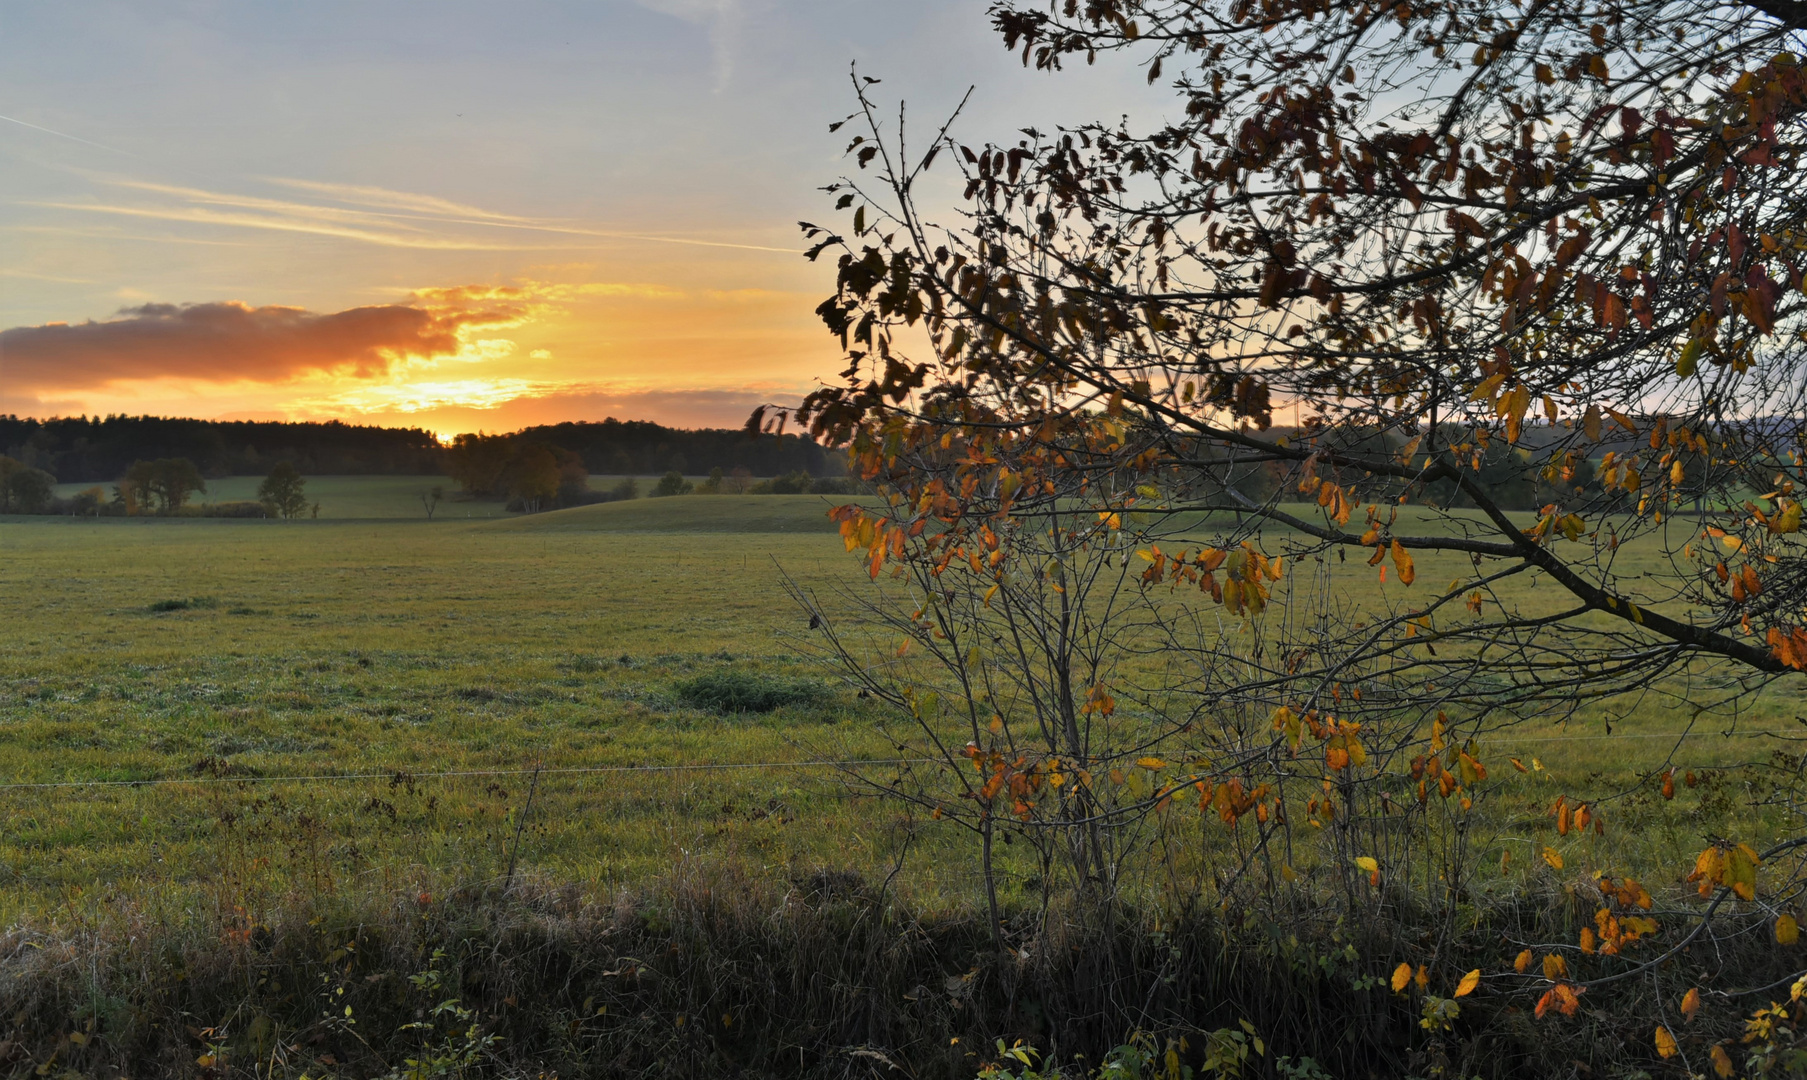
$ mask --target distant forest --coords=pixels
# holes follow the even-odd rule
[[[276,462],[288,462],[304,475],[439,475],[445,472],[444,450],[426,429],[350,425],[340,422],[298,423],[117,416],[34,419],[0,414],[0,454],[51,474],[59,482],[108,482],[120,479],[135,461],[186,457],[207,477],[266,474]],[[511,436],[521,443],[544,443],[579,456],[590,473],[653,475],[673,470],[694,475],[742,467],[759,477],[806,471],[817,477],[845,472],[840,454],[797,435],[752,437],[739,429],[675,429],[649,422],[608,420],[598,423],[568,423],[528,428]]]

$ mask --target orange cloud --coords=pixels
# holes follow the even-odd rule
[[[430,360],[460,353],[467,331],[516,325],[533,315],[538,304],[521,289],[467,286],[418,292],[409,303],[367,306],[324,314],[286,306],[254,307],[235,301],[188,304],[149,304],[120,310],[118,318],[74,324],[55,323],[0,330],[0,367],[11,392],[75,391],[127,380],[184,379],[211,382],[280,382],[311,374],[343,374],[366,378],[381,375],[408,359]]]

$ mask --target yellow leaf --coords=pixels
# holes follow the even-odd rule
[[[1697,988],[1691,988],[1684,996],[1679,1007],[1686,1020],[1691,1021],[1700,1007],[1700,996]]]
[[[1136,764],[1142,768],[1150,770],[1158,770],[1166,767],[1166,763],[1161,759],[1157,757],[1142,757],[1137,760]]]
[[[1735,1069],[1727,1053],[1722,1045],[1714,1045],[1711,1049],[1710,1054],[1715,1074],[1725,1080],[1729,1080],[1735,1074]]]
[[[1784,945],[1794,945],[1799,939],[1799,928],[1797,920],[1792,914],[1784,913],[1775,921],[1775,938],[1778,943]]]
[[[1354,859],[1354,863],[1357,867],[1365,872],[1373,873],[1378,871],[1379,865],[1376,859],[1370,856],[1359,856]]]
[[[1654,1041],[1659,1056],[1665,1059],[1675,1056],[1678,1052],[1677,1041],[1666,1026],[1658,1025],[1655,1031]]]
[[[1402,584],[1410,586],[1415,578],[1413,559],[1397,539],[1391,542],[1391,554]]]
[[[1454,996],[1459,998],[1470,994],[1478,987],[1481,977],[1481,972],[1478,968],[1470,971],[1461,979],[1455,991]]]
[[[1412,978],[1412,966],[1408,963],[1400,963],[1391,976],[1391,986],[1394,992],[1402,992]]]
[[[1742,844],[1726,852],[1722,883],[1733,890],[1735,896],[1747,901],[1755,899],[1756,868],[1760,860],[1755,852],[1747,846]]]
[[[1770,519],[1769,527],[1773,533],[1784,534],[1798,532],[1801,527],[1803,513],[1801,501],[1796,500],[1785,500],[1781,512]]]
[[[1516,957],[1513,965],[1515,972],[1522,974],[1528,970],[1533,958],[1533,952],[1529,949],[1525,949]]]
[[[1559,870],[1563,869],[1564,865],[1564,861],[1560,853],[1550,847],[1545,847],[1542,852],[1542,856],[1545,862],[1554,869]]]

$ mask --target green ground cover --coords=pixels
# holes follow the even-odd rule
[[[179,906],[231,883],[236,895],[306,886],[429,887],[502,875],[511,859],[547,879],[597,885],[643,880],[685,859],[722,855],[777,874],[812,865],[884,871],[901,835],[897,810],[850,796],[832,770],[812,767],[653,772],[585,770],[882,758],[894,752],[871,706],[798,657],[805,624],[780,587],[780,567],[812,589],[869,588],[859,559],[844,554],[820,496],[696,496],[601,505],[510,520],[332,520],[323,507],[403,505],[414,478],[320,478],[321,521],[12,518],[0,523],[0,593],[10,598],[0,632],[0,782],[0,919],[50,915],[77,901],[131,897]],[[1626,790],[1666,757],[1690,716],[1644,707],[1625,709],[1609,735],[1596,708],[1568,726],[1525,725],[1491,746],[1487,840],[1517,858],[1556,838],[1543,809],[1557,793]],[[1675,866],[1759,792],[1720,779],[1664,803],[1646,788],[1611,811],[1629,827],[1564,842],[1584,864]],[[1779,693],[1758,698],[1733,734],[1696,728],[1677,761],[1703,773],[1766,758],[1776,744],[1755,734],[1792,727],[1792,703]],[[919,895],[971,898],[972,859],[958,837],[930,831],[919,836],[907,881]],[[824,688],[764,713],[720,713],[690,689],[728,673],[789,687],[804,679]],[[1372,569],[1355,560],[1290,571],[1335,573],[1339,587],[1371,589]],[[1661,571],[1651,554],[1625,551],[1627,575]],[[52,787],[16,785],[156,779],[178,784]],[[1440,580],[1438,559],[1424,557],[1416,593]],[[1503,763],[1510,754],[1544,768],[1521,776]],[[1376,604],[1408,598],[1396,583],[1381,587]],[[375,774],[340,782],[268,778]]]
[[[437,519],[486,519],[515,517],[505,510],[505,500],[469,498],[461,494],[456,482],[444,476],[311,476],[306,479],[306,496],[320,506],[320,520],[423,519],[427,516],[420,496],[437,486],[444,491],[444,499],[433,516]],[[234,476],[209,479],[205,491],[191,498],[194,503],[255,501],[262,476]],[[56,497],[67,498],[97,485],[111,498],[113,484],[68,483],[55,486]],[[607,492],[626,476],[596,474],[589,477],[592,491]],[[635,477],[643,495],[652,489],[659,477]],[[701,476],[688,478],[696,483],[707,478]]]

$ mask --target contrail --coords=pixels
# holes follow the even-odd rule
[[[6,116],[0,114],[0,119],[28,128],[94,147],[128,156],[138,156],[126,151],[121,150],[72,135]]]

